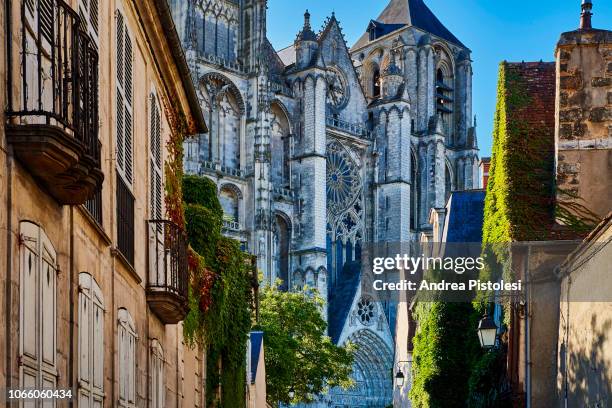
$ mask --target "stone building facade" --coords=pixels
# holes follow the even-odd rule
[[[392,399],[391,370],[394,364],[395,309],[360,292],[359,282],[361,253],[365,245],[383,242],[409,242],[431,235],[430,209],[443,209],[451,191],[478,187],[478,151],[472,115],[472,75],[470,52],[431,12],[422,0],[392,0],[378,18],[364,23],[365,34],[350,48],[346,45],[338,19],[332,12],[319,32],[313,31],[308,11],[302,24],[296,23],[297,36],[290,47],[275,51],[266,36],[266,0],[175,0],[170,3],[209,130],[185,143],[185,171],[206,176],[216,181],[225,215],[224,233],[241,241],[246,249],[258,256],[258,265],[268,285],[278,279],[285,290],[300,290],[305,285],[316,288],[327,301],[325,313],[331,338],[340,345],[349,340],[359,345],[354,371],[357,387],[349,391],[333,390],[319,402],[325,406],[386,407]]]
[[[498,114],[505,122],[505,142],[494,147],[487,195],[495,195],[494,183],[504,175],[505,196],[524,197],[522,202],[516,199],[495,208],[489,217],[506,217],[510,227],[510,238],[517,243],[510,247],[508,262],[516,279],[521,279],[524,285],[523,298],[507,309],[508,330],[502,336],[507,352],[507,377],[514,404],[537,406],[610,406],[610,356],[609,350],[610,314],[609,278],[602,271],[609,271],[612,159],[611,109],[612,75],[611,55],[612,31],[591,27],[592,2],[585,0],[582,4],[581,24],[578,29],[560,34],[554,62],[503,63],[499,74],[507,82],[498,105],[509,107]],[[516,158],[516,152],[532,158],[527,166]],[[529,215],[519,206],[530,201]],[[524,136],[529,136],[530,149],[523,147]],[[524,125],[524,134],[515,131]],[[588,228],[600,224],[589,233]],[[523,177],[527,173],[538,177]],[[503,162],[506,168],[496,167]]]
[[[164,185],[170,175],[163,165],[171,159],[170,143],[176,115],[185,117],[192,133],[207,131],[167,3],[155,0],[129,1],[15,0],[4,2],[0,12],[2,31],[0,45],[0,106],[0,249],[1,253],[0,354],[0,384],[2,388],[73,389],[72,402],[80,407],[203,407],[204,354],[183,344],[181,321],[185,314],[187,289],[186,244],[181,229],[166,218]],[[71,406],[68,400],[13,402],[6,406]]]
[[[612,32],[604,29],[592,29],[590,21],[590,7],[583,11],[583,22],[587,27],[561,34],[556,51],[556,96],[558,105],[555,111],[556,127],[556,151],[557,155],[556,176],[558,188],[557,199],[562,202],[579,196],[582,203],[600,218],[607,215],[612,201],[612,179],[606,176],[612,172]]]

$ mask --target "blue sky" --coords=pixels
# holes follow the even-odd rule
[[[481,156],[490,156],[492,126],[495,104],[498,66],[501,61],[552,61],[554,57],[554,48],[561,32],[574,30],[579,26],[580,0],[425,0],[426,4],[457,37],[472,50],[474,76],[473,97],[473,108],[478,120],[478,133]],[[302,25],[304,9],[309,8],[314,29],[318,30],[325,18],[334,10],[350,47],[364,31],[370,19],[375,19],[387,4],[389,0],[269,0],[268,19],[268,36],[275,48],[279,49],[291,44]],[[612,0],[593,0],[594,5],[593,27],[612,29]]]

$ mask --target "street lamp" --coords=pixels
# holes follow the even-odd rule
[[[403,373],[400,368],[395,377],[395,381],[397,386],[400,388],[402,387],[404,383],[405,377]]]
[[[293,387],[294,386],[292,386],[289,391],[289,395],[288,393],[290,399],[293,399],[295,396],[295,391]]]
[[[497,327],[493,319],[490,318],[486,312],[483,318],[479,321],[478,330],[478,334],[481,346],[486,349],[494,348],[497,332]]]

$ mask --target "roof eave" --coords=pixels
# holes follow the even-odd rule
[[[197,95],[195,89],[190,71],[174,21],[167,0],[153,0],[161,22],[165,36],[171,51],[172,56],[177,67],[178,71],[190,108],[196,128],[195,133],[206,133],[208,131]]]

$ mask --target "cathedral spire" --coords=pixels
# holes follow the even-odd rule
[[[296,41],[316,41],[316,34],[312,30],[310,20],[310,14],[308,10],[304,14],[304,25],[300,33],[298,33]]]
[[[582,8],[580,23],[580,30],[587,30],[592,29],[591,17],[592,15],[592,0],[582,0],[581,10]]]
[[[310,14],[307,8],[304,14],[304,30],[309,30],[311,29],[310,20]]]

